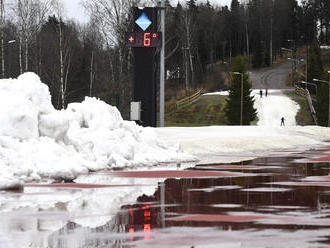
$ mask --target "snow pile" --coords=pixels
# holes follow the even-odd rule
[[[202,94],[206,96],[216,95],[225,96],[229,96],[229,91],[220,91],[218,92],[213,92]]]
[[[33,73],[26,73],[15,79],[8,79],[0,80],[0,102],[1,106],[0,113],[0,167],[2,171],[0,178],[0,188],[12,187],[22,182],[26,182],[48,178],[53,179],[72,179],[91,170],[99,170],[111,167],[120,167],[144,164],[156,164],[160,162],[169,162],[176,161],[179,157],[183,160],[190,160],[194,158],[181,153],[176,146],[168,148],[158,140],[152,128],[144,128],[137,125],[133,122],[124,121],[117,109],[97,99],[88,97],[81,103],[75,103],[69,104],[66,110],[55,110],[52,105],[48,87],[42,83],[37,75]]]

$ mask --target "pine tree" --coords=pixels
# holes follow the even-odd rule
[[[311,46],[309,51],[308,64],[308,80],[311,81],[314,79],[320,79],[318,80],[329,81],[325,74],[323,68],[321,57],[321,52],[318,43],[315,41]],[[323,82],[317,82],[317,97],[316,114],[319,125],[324,126],[328,126],[329,97],[329,93],[328,84]],[[314,91],[314,88],[309,89]]]
[[[243,106],[242,125],[250,125],[250,123],[256,119],[257,115],[257,111],[253,106],[254,102],[254,98],[251,94],[251,89],[252,85],[249,81],[249,76],[246,74],[247,70],[242,57],[238,55],[235,59],[233,67],[231,72],[238,72],[243,74]],[[226,99],[227,104],[225,110],[227,121],[229,125],[240,125],[241,97],[241,75],[237,73],[237,75],[233,73],[232,76],[231,86],[229,90],[229,96],[227,100]]]
[[[323,67],[321,59],[321,54],[319,46],[317,42],[318,41],[314,41],[309,50],[308,61],[308,81],[311,82],[314,78],[319,79],[321,79],[323,75]]]

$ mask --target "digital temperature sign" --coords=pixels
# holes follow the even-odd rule
[[[126,40],[127,40],[127,44],[132,47],[140,47],[144,48],[159,47],[161,46],[161,32],[133,32],[128,34]]]

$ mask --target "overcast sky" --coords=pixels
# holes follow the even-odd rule
[[[80,5],[81,0],[63,0],[67,18],[72,19],[74,19],[84,23],[88,22],[89,18],[87,14],[85,14],[84,8]],[[231,5],[230,4],[232,0],[210,0],[211,3],[214,4],[221,6],[227,5]],[[184,3],[186,0],[171,0],[172,5],[176,5],[178,1],[180,1],[180,3]],[[206,0],[198,0],[198,2],[206,2]],[[242,2],[242,0],[239,1]],[[245,0],[243,0],[244,3]],[[300,1],[301,0],[297,1],[300,2]]]
[[[84,23],[88,22],[89,18],[87,14],[85,14],[84,8],[80,5],[81,0],[63,0],[66,14],[66,17],[70,19],[74,19]],[[231,2],[231,0],[210,0],[211,3],[223,6],[225,5],[229,5]],[[171,0],[172,4],[175,5],[179,1],[177,0]],[[184,0],[178,0],[181,2],[179,3],[183,3],[186,1]],[[203,0],[200,0],[201,3]],[[204,1],[205,3],[206,1],[206,0]]]
[[[78,20],[80,22],[88,22],[89,18],[87,14],[86,15],[83,6],[80,4],[81,0],[63,0],[65,10],[67,18],[72,19]]]

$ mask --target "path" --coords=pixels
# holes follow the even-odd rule
[[[290,87],[286,84],[289,74],[291,71],[291,63],[292,62],[288,61],[278,66],[269,69],[253,70],[251,71],[250,76],[250,80],[252,81],[252,85],[254,89],[266,89],[264,88],[273,89],[289,89]]]

